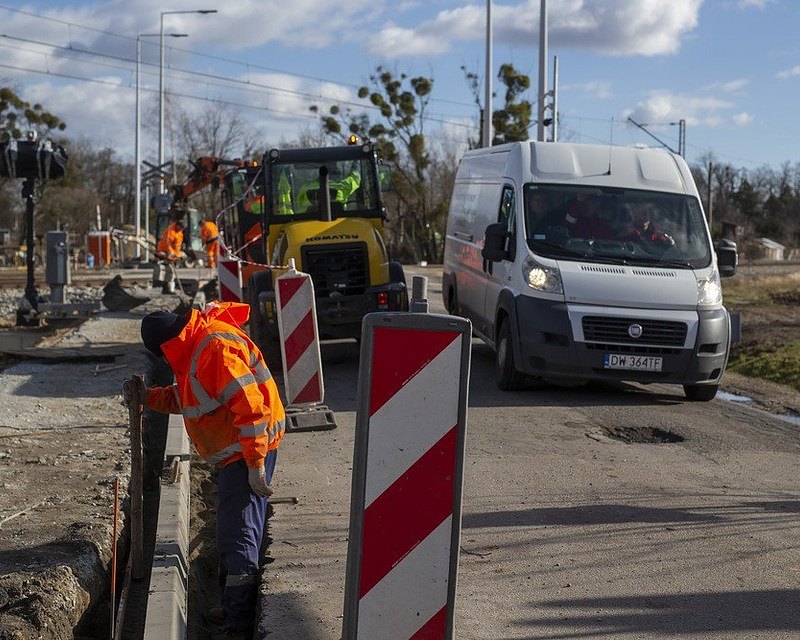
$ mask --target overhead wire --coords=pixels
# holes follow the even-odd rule
[[[274,86],[261,83],[234,79],[214,74],[176,67],[168,67],[171,71],[195,77],[199,76],[207,79],[206,85],[228,88],[233,85],[241,90],[265,93],[282,93],[307,99],[311,99],[338,105],[342,104],[363,109],[380,110],[380,108],[370,104],[337,99],[321,95]],[[54,49],[70,54],[79,54],[113,59],[128,63],[135,64],[135,60],[121,56],[69,46],[69,47],[52,43],[0,33],[0,37]],[[424,114],[423,119],[434,122],[455,126],[471,128],[471,126],[454,120],[447,120],[443,114]],[[19,48],[22,50],[47,56],[46,52],[34,51],[29,49]],[[158,67],[154,63],[142,62],[143,66]],[[5,45],[9,48],[14,49],[9,45]],[[95,62],[89,64],[101,64]]]
[[[251,62],[245,62],[231,58],[175,47],[170,47],[175,51],[199,58],[204,58],[241,66],[247,69],[255,69],[336,85],[353,89],[359,89],[361,85],[278,69]],[[0,4],[0,9],[22,14],[31,17],[57,23],[68,27],[81,29],[134,42],[138,38],[130,36],[54,18],[50,16],[45,16],[21,9]],[[431,98],[431,102],[439,102],[472,108],[473,104],[438,98]],[[97,55],[105,55],[98,52]],[[74,50],[72,46],[68,48]]]

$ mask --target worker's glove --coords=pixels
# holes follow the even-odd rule
[[[135,376],[134,378],[127,380],[123,383],[123,404],[125,407],[129,407],[132,401],[135,390],[138,385],[139,397],[144,404],[147,389],[142,378],[139,376]]]
[[[273,490],[267,483],[265,469],[263,466],[255,468],[253,467],[248,467],[248,479],[251,489],[255,494],[263,497],[267,497],[273,494]]]

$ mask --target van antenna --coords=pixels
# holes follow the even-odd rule
[[[611,148],[613,145],[614,118],[612,116],[611,120],[609,138],[608,166],[607,175],[611,176]]]

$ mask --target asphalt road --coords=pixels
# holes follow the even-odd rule
[[[473,344],[455,637],[460,639],[653,638],[800,638],[800,428],[749,406],[721,400],[704,403],[686,402],[680,386],[594,385],[576,388],[547,387],[510,393],[496,390],[491,350],[475,340]],[[324,346],[326,402],[337,413],[337,430],[288,435],[281,446],[275,480],[278,495],[299,497],[297,506],[277,505],[269,526],[272,558],[264,573],[260,635],[290,640],[337,640],[341,634],[359,347],[347,343]],[[431,311],[443,313],[439,270],[415,270],[429,276]],[[623,440],[657,434],[656,428],[678,442],[628,443]]]

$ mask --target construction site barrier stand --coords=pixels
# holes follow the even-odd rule
[[[242,297],[243,288],[242,284],[241,261],[234,258],[232,259],[227,258],[218,260],[217,271],[219,289],[220,301],[225,302],[243,302]]]
[[[332,429],[336,426],[333,414],[324,403],[324,386],[313,283],[310,275],[296,270],[294,260],[290,259],[288,270],[276,279],[275,286],[277,313],[283,368],[283,375],[286,399],[286,431],[303,431]]]
[[[342,640],[408,640],[412,638],[452,639],[461,521],[462,490],[470,360],[471,323],[463,318],[423,313],[373,313],[363,320],[359,379]]]

